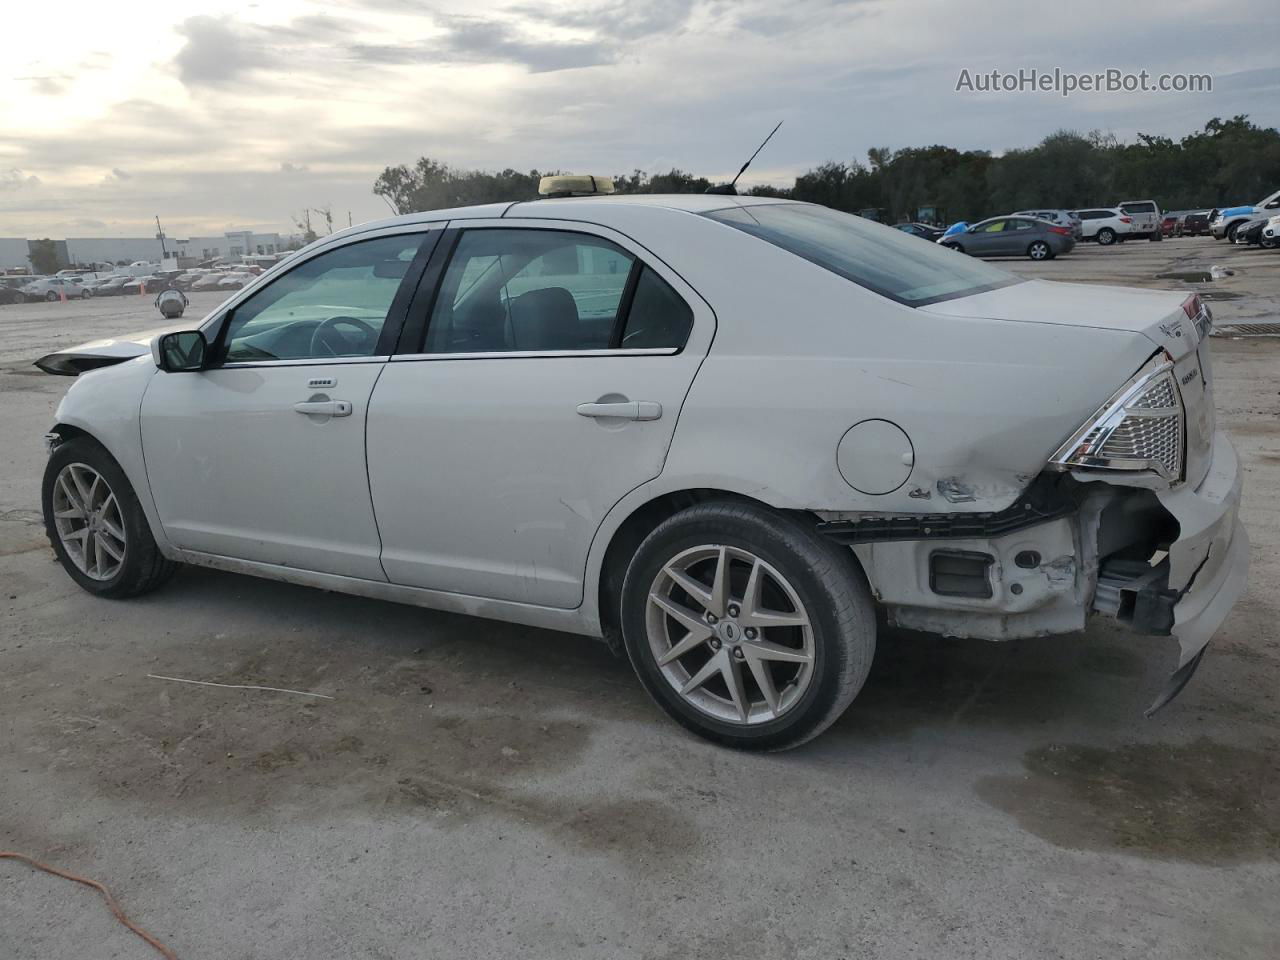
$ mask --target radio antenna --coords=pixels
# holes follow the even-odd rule
[[[741,176],[776,133],[784,121],[779,121],[770,133],[742,166],[736,175],[730,183],[711,187],[706,192],[712,194],[736,195],[736,184]]]

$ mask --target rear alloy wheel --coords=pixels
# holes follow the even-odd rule
[[[781,749],[797,745],[820,733],[841,715],[863,684],[874,652],[875,620],[867,584],[850,551],[825,540],[804,524],[751,503],[715,502],[692,506],[661,524],[642,544],[628,568],[622,591],[623,636],[630,659],[647,691],[675,720],[696,733],[725,745],[753,749]]]
[[[59,296],[55,291],[50,291],[46,293],[46,294],[44,299],[48,302],[54,302],[59,300]]]
[[[83,289],[80,296],[82,300],[86,300],[90,299],[93,295],[92,289]]]
[[[1048,244],[1044,241],[1034,241],[1028,247],[1027,254],[1030,259],[1037,261],[1047,260],[1052,257],[1052,252]]]
[[[1114,230],[1110,228],[1103,228],[1098,231],[1096,240],[1099,244],[1104,246],[1113,244],[1116,239],[1116,234]]]

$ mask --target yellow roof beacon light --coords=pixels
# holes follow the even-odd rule
[[[612,194],[615,190],[613,178],[587,175],[552,175],[541,178],[538,190],[541,197],[564,197]]]

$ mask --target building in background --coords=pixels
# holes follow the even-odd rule
[[[206,260],[218,258],[234,260],[247,255],[267,255],[281,252],[290,241],[277,233],[261,233],[245,230],[241,231],[228,231],[219,236],[196,236],[186,239],[166,236],[162,245],[159,238],[69,238],[65,241],[67,258],[70,264],[86,265],[98,262],[129,264],[138,261],[159,262],[163,256]]]
[[[30,252],[29,241],[24,238],[0,238],[0,271],[17,269],[30,267],[28,256]]]

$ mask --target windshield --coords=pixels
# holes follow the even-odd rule
[[[711,212],[704,215],[758,237],[883,296],[913,307],[956,298],[1020,282],[1020,278],[989,264],[859,217],[812,204],[781,203],[733,207]]]

